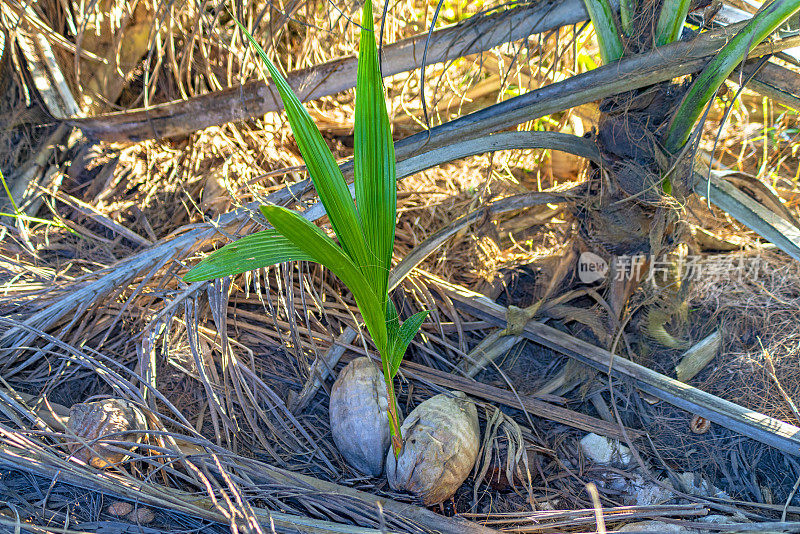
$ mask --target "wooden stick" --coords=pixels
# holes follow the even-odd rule
[[[347,327],[343,333],[336,339],[326,352],[322,361],[316,358],[312,365],[309,377],[300,394],[289,401],[289,409],[296,414],[300,412],[305,408],[321,386],[323,381],[327,379],[330,375],[330,371],[334,368],[344,353],[348,344],[352,343],[355,339],[357,333],[354,328]]]
[[[528,395],[517,395],[513,392],[485,384],[470,378],[462,377],[441,371],[419,364],[404,361],[401,365],[403,372],[413,378],[433,383],[445,387],[462,391],[470,395],[490,401],[500,403],[513,408],[523,409],[534,415],[572,427],[606,436],[613,439],[625,439],[618,425],[540,400]],[[626,429],[629,435],[633,438],[641,436],[641,432],[630,429]]]
[[[106,216],[99,212],[95,207],[61,191],[56,191],[51,193],[53,197],[69,206],[103,226],[135,243],[146,247],[152,245],[152,242]]]
[[[47,39],[41,34],[34,34],[30,35],[23,32],[17,32],[17,41],[28,63],[35,87],[39,92],[48,112],[56,118],[63,119],[80,116],[80,108],[75,100]]]
[[[722,340],[720,331],[717,330],[684,352],[680,362],[675,368],[676,378],[682,382],[687,382],[693,378],[709,363],[714,359],[719,349]]]

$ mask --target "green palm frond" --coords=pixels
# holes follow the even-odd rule
[[[621,58],[624,52],[624,48],[620,36],[620,32],[617,26],[616,19],[613,8],[607,0],[584,0],[585,6],[594,27],[597,38],[602,60],[605,65]]]
[[[695,80],[683,99],[669,126],[663,145],[669,153],[676,154],[688,140],[696,122],[709,102],[720,86],[747,55],[751,48],[764,40],[791,16],[800,9],[800,3],[796,0],[775,0],[755,15],[740,32],[733,37],[712,60]]]
[[[379,351],[385,352],[388,346],[388,341],[383,304],[360,269],[353,263],[351,258],[331,239],[318,227],[298,213],[279,206],[263,206],[261,210],[272,225],[295,246],[315,261],[327,267],[351,290],[368,329]]]
[[[244,237],[230,244],[215,252],[205,260],[193,268],[183,277],[186,282],[193,282],[225,277],[289,261],[312,261],[312,257],[293,245],[288,239],[275,230],[265,230]]]
[[[349,191],[347,184],[335,159],[314,122],[285,79],[269,59],[263,49],[241,23],[234,19],[250,43],[255,49],[269,72],[271,78],[280,95],[297,143],[311,178],[329,217],[332,226],[343,248],[359,267],[367,265],[370,260],[366,242],[358,212]]]
[[[396,175],[394,145],[384,98],[384,93],[372,20],[372,8],[370,2],[365,2],[363,10],[356,92],[355,119],[354,146],[355,195],[364,233],[371,255],[365,271],[377,294],[386,294],[395,236],[396,198]]]
[[[661,46],[678,40],[685,23],[688,13],[690,5],[690,0],[666,0],[662,6],[656,28],[655,37],[656,45]]]
[[[286,261],[305,260],[317,262],[329,268],[352,292],[368,330],[381,355],[389,402],[389,420],[395,454],[399,454],[402,441],[392,379],[397,372],[406,350],[428,313],[420,312],[400,324],[396,310],[388,297],[388,283],[394,245],[396,210],[396,166],[393,140],[385,100],[372,19],[372,6],[368,0],[363,9],[356,92],[355,149],[355,204],[337,163],[313,121],[286,81],[243,25],[235,21],[265,65],[283,101],[290,124],[310,175],[341,246],[325,234],[321,229],[298,213],[279,206],[262,206],[261,211],[275,229],[257,233],[230,244],[209,256],[185,276],[186,281],[197,281],[235,274]]]

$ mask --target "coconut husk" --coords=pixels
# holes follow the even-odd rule
[[[426,506],[440,503],[452,496],[468,476],[476,461],[480,444],[477,411],[474,405],[463,392],[442,393],[425,401],[412,411],[402,425],[403,447],[397,458],[391,449],[387,456],[387,476],[390,486],[396,490],[411,492],[421,499]]]

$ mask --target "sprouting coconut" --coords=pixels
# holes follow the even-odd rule
[[[386,470],[389,484],[393,490],[407,491],[416,495],[428,506],[442,502],[453,495],[467,477],[475,464],[480,446],[477,410],[462,391],[437,395],[423,402],[412,411],[401,427],[401,433],[404,439],[402,450],[396,459],[393,450],[388,451]]]
[[[247,236],[214,253],[184,276],[186,281],[210,280],[288,261],[313,261],[330,269],[350,290],[366,327],[380,356],[388,407],[385,412],[394,451],[398,455],[402,444],[399,414],[392,380],[397,373],[407,349],[428,314],[425,309],[400,322],[400,317],[389,296],[397,212],[395,155],[389,118],[386,108],[374,29],[371,1],[363,3],[361,43],[359,50],[355,112],[354,188],[355,203],[334,157],[312,119],[286,81],[242,23],[233,19],[263,61],[284,103],[288,118],[312,180],[338,240],[338,244],[298,212],[274,205],[261,206],[261,211],[274,228]],[[358,451],[351,458],[360,458],[364,452],[361,444],[352,446],[344,441],[354,441],[344,432],[352,430],[363,433],[356,416],[351,424],[347,422],[337,443],[343,451]],[[380,462],[363,463],[355,460],[367,472],[380,474]],[[372,412],[348,400],[345,405],[349,409]],[[338,417],[333,414],[335,426],[339,425]],[[253,250],[268,251],[254,255]],[[342,395],[351,396],[354,392],[348,391]]]
[[[388,410],[388,400],[384,378],[379,368],[369,358],[361,357],[353,360],[341,371],[332,388],[329,407],[330,423],[333,439],[338,449],[349,464],[361,473],[371,476],[377,476],[382,473],[385,452],[390,443],[390,430],[387,416]]]

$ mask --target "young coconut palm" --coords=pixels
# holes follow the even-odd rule
[[[677,213],[686,198],[693,193],[694,179],[692,156],[694,144],[690,140],[696,123],[723,82],[746,57],[750,49],[765,39],[800,8],[798,0],[775,0],[759,11],[689,84],[668,82],[617,95],[602,101],[596,141],[604,162],[592,181],[594,195],[581,214],[581,232],[585,241],[608,255],[625,255],[648,254],[653,257],[670,251],[685,235]],[[583,0],[595,28],[603,62],[612,62],[629,55],[672,43],[680,38],[689,10],[689,0],[665,0],[661,2],[648,2],[641,0],[621,0],[618,19],[608,0]],[[682,294],[670,297],[648,316],[648,331],[665,344],[676,344],[663,329],[663,323],[682,303]],[[638,283],[634,279],[631,283],[613,283],[607,299],[618,315]]]
[[[393,452],[398,455],[402,447],[399,418],[393,383],[406,349],[425,319],[427,312],[419,312],[400,324],[398,314],[388,295],[388,286],[395,232],[396,208],[396,176],[394,147],[387,113],[374,33],[371,2],[366,1],[363,8],[356,90],[355,127],[355,204],[340,169],[315,124],[288,84],[245,28],[237,21],[238,25],[262,59],[283,101],[290,124],[314,185],[325,208],[339,244],[297,212],[275,205],[262,206],[261,211],[274,228],[247,236],[220,249],[189,271],[184,281],[201,281],[232,275],[288,261],[314,261],[330,269],[351,291],[373,341],[381,357],[383,377],[388,398],[388,419]]]

